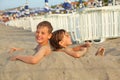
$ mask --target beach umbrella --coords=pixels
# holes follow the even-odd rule
[[[66,2],[63,3],[63,8],[68,9],[72,9],[72,5],[70,3]]]

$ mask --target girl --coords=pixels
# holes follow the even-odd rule
[[[72,43],[70,35],[63,29],[59,29],[61,30],[57,30],[52,33],[52,37],[50,39],[50,43],[52,46],[54,51],[60,51],[64,52],[69,55],[73,57],[78,58],[84,55],[87,51],[87,50],[91,45],[91,43],[87,41],[85,44],[76,46],[72,48],[71,48],[68,46],[72,44]],[[96,54],[97,55],[103,55],[104,53],[104,48],[99,48]]]
[[[72,44],[72,42],[70,36],[64,29],[60,29],[60,30],[55,31],[52,33],[52,37],[50,39],[50,43],[52,46],[54,51],[61,51],[66,53],[67,54],[76,58],[78,58],[82,56],[86,53],[88,46],[89,48],[91,44],[88,42],[85,43],[87,44],[77,46],[72,48],[68,47],[68,46]]]

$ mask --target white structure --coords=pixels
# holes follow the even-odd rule
[[[98,0],[98,7],[102,7],[102,0]]]
[[[48,0],[45,0],[45,9],[48,10],[49,10]]]
[[[116,3],[116,0],[113,0],[113,5],[117,4]]]
[[[118,5],[120,5],[120,0],[115,0],[115,3]]]
[[[69,0],[65,0],[65,2],[71,3],[71,1]]]
[[[28,0],[26,0],[26,3],[22,6],[20,8],[20,16],[23,17],[29,15],[30,13],[28,2]]]
[[[25,15],[29,15],[30,13],[28,4],[28,0],[26,0],[26,3],[24,7],[25,13]]]
[[[109,6],[114,5],[116,5],[116,0],[108,0],[108,4]]]
[[[82,0],[79,0],[79,4],[80,2],[79,7],[82,8],[83,7]]]
[[[36,29],[36,27],[38,23],[45,20],[51,22],[51,23],[53,26],[54,30],[61,29],[61,28],[66,30],[71,33],[72,39],[73,41],[77,41],[81,42],[85,40],[91,40],[100,39],[113,38],[120,37],[120,7],[119,5],[117,6],[102,7],[96,8],[86,8],[82,11],[78,13],[74,14],[53,14],[45,16],[40,16],[24,18],[14,20],[7,23],[7,24],[11,26],[22,27],[25,29],[28,29],[32,31],[33,33]]]

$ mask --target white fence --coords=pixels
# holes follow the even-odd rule
[[[36,29],[36,27],[38,23],[45,20],[51,22],[52,26],[53,26],[54,30],[60,29],[64,29],[68,31],[69,31],[72,36],[73,41],[78,41],[80,42],[86,40],[103,39],[107,38],[111,38],[120,37],[120,6],[111,6],[107,7],[93,8],[85,8],[84,10],[77,12],[79,13],[69,14],[53,14],[42,16],[33,17],[23,18],[8,22],[7,24],[11,26],[22,27],[25,29],[30,29],[33,33]]]

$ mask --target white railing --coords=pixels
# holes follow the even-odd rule
[[[85,40],[89,40],[111,38],[120,37],[120,6],[110,6],[108,7],[92,8],[85,8],[85,9],[81,11],[81,9],[78,13],[72,14],[52,14],[43,16],[31,17],[27,18],[23,18],[8,22],[7,24],[11,26],[22,27],[25,29],[30,29],[33,33],[36,29],[36,27],[38,23],[45,20],[51,22],[51,23],[53,26],[54,30],[61,29],[66,29],[72,36],[73,41],[78,41],[80,42]]]

